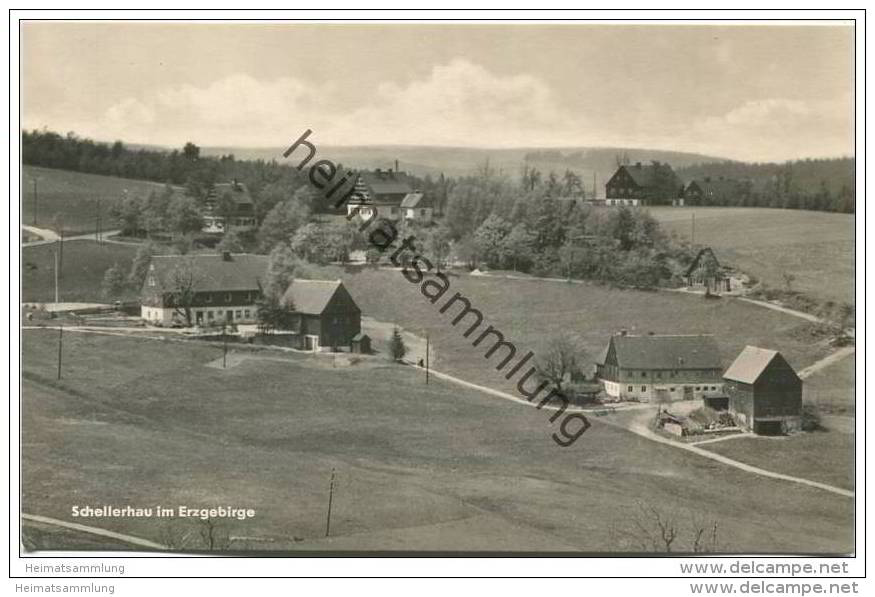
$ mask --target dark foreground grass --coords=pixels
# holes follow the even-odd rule
[[[854,415],[855,411],[855,353],[813,374],[804,380],[803,389],[803,402],[815,404],[821,413],[829,414]]]
[[[137,247],[113,244],[101,244],[87,240],[65,241],[63,249],[63,264],[60,270],[59,296],[61,301],[80,302],[106,302],[111,300],[102,295],[101,285],[105,271],[117,263],[128,272]],[[54,266],[57,244],[53,244],[33,246],[22,249],[22,300],[28,302],[54,302]],[[132,289],[126,294],[128,299],[137,295]]]
[[[733,552],[844,552],[852,550],[852,500],[815,490],[759,478],[597,422],[571,449],[559,448],[550,438],[551,426],[544,412],[434,380],[426,387],[408,366],[382,365],[365,369],[318,367],[303,359],[248,361],[228,371],[204,366],[221,355],[217,348],[203,345],[67,333],[63,379],[55,382],[56,333],[30,330],[24,334],[22,415],[23,501],[25,511],[70,520],[70,506],[82,504],[251,507],[257,511],[253,520],[223,524],[237,547],[272,549],[419,549],[612,551],[634,549],[611,530],[629,522],[629,513],[639,501],[677,513],[684,524],[696,517],[719,520],[722,549]],[[99,519],[91,524],[161,542],[173,520]],[[324,540],[328,482],[332,470],[336,471],[331,538]]]

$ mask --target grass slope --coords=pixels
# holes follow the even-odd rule
[[[93,241],[78,240],[64,242],[63,264],[60,270],[59,297],[61,301],[82,302],[106,302],[108,299],[102,295],[101,284],[106,270],[116,262],[128,272],[137,247],[113,244],[100,245]],[[47,302],[54,301],[54,266],[56,243],[23,248],[22,253],[22,288],[22,301],[31,302]],[[137,294],[131,291],[128,298]]]
[[[783,272],[790,272],[797,277],[792,287],[818,299],[855,304],[855,232],[853,215],[794,210],[754,208],[682,208],[656,207],[649,210],[669,232],[675,232],[682,238],[689,239],[692,231],[692,217],[695,213],[695,240],[697,244],[714,248],[719,259],[757,277],[771,287],[783,288]]]
[[[109,215],[109,209],[112,204],[121,201],[127,191],[128,195],[137,196],[145,195],[154,190],[159,190],[164,186],[157,183],[24,165],[22,171],[22,223],[34,226],[34,207],[33,180],[37,179],[37,226],[58,231],[54,219],[56,215],[62,218],[67,236],[95,232],[99,200],[103,230],[118,228]]]
[[[333,370],[327,360],[247,361],[229,371],[203,366],[221,355],[211,346],[69,333],[66,337],[64,378],[54,382],[55,332],[29,330],[23,336],[22,453],[23,508],[31,512],[68,520],[72,504],[180,505],[254,507],[257,515],[249,521],[223,523],[241,546],[275,549],[429,549],[514,550],[537,549],[603,551],[633,548],[617,539],[610,529],[629,520],[629,513],[639,500],[681,514],[682,524],[696,517],[719,519],[722,549],[733,552],[845,552],[852,549],[853,502],[824,492],[756,477],[596,422],[572,449],[560,449],[549,439],[550,425],[543,412],[436,381],[425,387],[409,368],[391,365]],[[167,520],[99,519],[98,526],[161,541]],[[331,540],[323,539],[328,481],[332,468],[337,470]]]

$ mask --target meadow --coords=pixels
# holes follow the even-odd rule
[[[796,277],[791,287],[820,300],[855,304],[855,215],[793,210],[754,208],[703,207],[692,208],[653,207],[648,210],[663,226],[666,231],[676,233],[680,239],[690,240],[693,229],[693,216],[695,216],[695,242],[700,245],[713,247],[721,263],[735,266],[774,288],[784,288],[783,273],[788,272]]]
[[[617,533],[642,502],[677,516],[684,540],[694,519],[718,521],[721,552],[847,552],[853,549],[853,501],[824,492],[751,475],[661,444],[598,422],[571,448],[564,449],[551,442],[548,418],[534,409],[435,380],[427,386],[413,369],[374,358],[354,367],[332,368],[330,359],[297,356],[245,361],[229,370],[206,365],[221,357],[220,349],[209,345],[73,333],[66,334],[63,379],[55,381],[56,332],[33,330],[23,332],[22,455],[23,510],[69,521],[73,504],[171,505],[253,507],[255,518],[222,523],[236,548],[280,550],[482,550],[625,551],[637,549]],[[172,520],[108,518],[93,524],[161,542]],[[336,474],[331,537],[324,538],[328,484],[332,470]]]
[[[164,186],[157,183],[24,165],[22,169],[21,219],[24,224],[60,231],[59,221],[63,222],[64,233],[69,236],[95,232],[98,213],[101,217],[103,231],[119,228],[109,215],[110,206],[124,199],[125,195],[142,196],[154,191],[159,191]],[[34,197],[34,180],[36,180],[37,198],[35,206]],[[36,208],[36,224],[33,216]]]
[[[63,254],[63,263],[60,268],[59,297],[62,302],[112,302],[102,295],[101,286],[105,271],[116,263],[128,271],[136,251],[135,246],[104,243],[100,244],[89,240],[64,241]],[[22,271],[21,300],[25,302],[54,302],[54,283],[55,252],[58,248],[58,243],[53,243],[23,248],[21,254]],[[131,289],[125,298],[135,298],[138,294]]]

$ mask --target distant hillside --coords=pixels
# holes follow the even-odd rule
[[[545,173],[553,170],[560,174],[569,168],[586,180],[587,191],[591,190],[595,173],[599,197],[603,195],[605,181],[615,172],[618,158],[625,158],[632,162],[657,160],[668,163],[677,168],[707,162],[722,162],[723,158],[698,154],[659,150],[603,147],[599,148],[588,147],[551,149],[524,148],[504,149],[440,147],[430,146],[321,146],[317,144],[319,156],[350,167],[362,169],[391,168],[397,159],[400,169],[420,176],[431,175],[461,176],[473,174],[484,167],[487,162],[494,172],[514,176],[518,175],[523,164],[527,162]],[[232,154],[238,159],[280,160],[285,147],[267,148],[204,147],[201,154],[217,156]]]
[[[824,186],[830,194],[839,194],[843,188],[853,189],[855,185],[854,175],[855,165],[855,158],[835,158],[831,159],[809,159],[780,163],[749,163],[730,161],[700,163],[681,168],[677,172],[684,181],[707,177],[716,178],[721,177],[750,181],[756,190],[761,190],[779,183],[788,185],[789,191],[812,192]]]

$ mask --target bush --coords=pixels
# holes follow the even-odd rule
[[[824,429],[819,411],[815,405],[809,404],[804,404],[802,410],[801,425],[802,431],[816,431]]]

